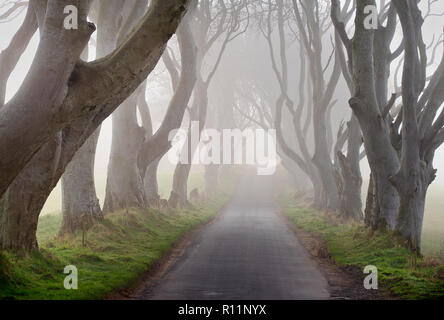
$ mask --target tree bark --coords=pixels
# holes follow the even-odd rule
[[[63,10],[66,1],[48,1],[47,19],[38,51],[28,75],[16,96],[0,110],[0,150],[3,155],[0,160],[0,194],[2,194],[41,146],[58,132],[81,118],[88,118],[90,126],[88,137],[108,115],[134,91],[151,71],[162,54],[166,43],[174,33],[189,5],[189,0],[156,0],[151,3],[151,8],[142,21],[124,44],[112,54],[101,60],[90,63],[79,63],[78,59],[94,28],[86,24],[85,2],[79,0],[80,21],[85,21],[76,32],[63,29]],[[43,92],[41,85],[35,84],[46,84]],[[21,128],[27,128],[25,136]],[[46,72],[53,69],[56,72]]]
[[[344,139],[341,142],[341,135],[338,135],[335,148],[337,164],[336,169],[338,173],[340,203],[340,214],[345,220],[358,221],[363,220],[361,193],[362,187],[362,177],[360,167],[361,154],[360,151],[362,144],[362,134],[358,120],[352,111],[351,119],[348,123],[346,132],[342,132],[347,141],[347,156],[344,156],[341,151],[345,143]],[[352,97],[355,93],[355,87],[351,78],[352,66],[347,63],[339,33],[335,32],[336,56],[339,59],[343,75]],[[345,14],[341,13],[341,17],[343,21]]]
[[[147,169],[145,169],[145,163],[140,164],[140,161],[138,165],[141,176],[143,181],[145,193],[148,205],[158,207],[160,203],[160,197],[158,191],[157,172],[161,157],[159,157],[150,164],[149,164]],[[138,101],[138,109],[141,117],[143,129],[145,130],[145,142],[152,138],[153,134],[153,127],[151,115],[149,107],[146,101],[146,90],[142,87],[143,88],[139,94]],[[141,157],[139,153],[139,162]],[[164,52],[164,57],[166,55]],[[179,81],[177,77],[177,82]]]
[[[359,221],[363,220],[362,203],[361,197],[362,179],[361,173],[359,165],[360,159],[361,133],[358,121],[353,115],[348,127],[349,130],[347,156],[344,156],[341,151],[337,154],[340,163],[342,182],[342,192],[340,192],[340,199],[341,203],[340,208],[340,215],[346,220]]]
[[[315,149],[313,159],[313,164],[317,167],[327,201],[326,208],[334,211],[339,209],[339,198],[338,187],[336,183],[336,176],[331,157],[330,152],[329,140],[328,110],[332,97],[340,76],[340,66],[336,52],[333,70],[327,82],[324,77],[324,70],[322,64],[322,34],[319,22],[319,11],[317,6],[312,0],[305,0],[303,6],[307,21],[307,27],[305,27],[299,9],[297,1],[293,0],[293,5],[299,30],[301,34],[301,42],[305,49],[307,58],[310,62],[311,79],[313,84],[312,88],[313,108],[313,124],[315,145]]]
[[[65,172],[62,177],[62,216],[63,216],[60,234],[71,233],[97,220],[101,220],[103,216],[99,201],[96,195],[94,179],[94,159],[98,136],[98,131],[89,138],[76,154],[71,162],[67,167]]]
[[[139,96],[145,97],[146,84],[142,84],[137,91],[125,101],[122,106],[115,111],[112,116],[112,142],[107,181],[104,208],[104,212],[111,212],[130,207],[137,207],[144,208],[148,205],[143,186],[143,176],[141,176],[138,165],[138,159],[141,146],[145,139],[145,130],[138,125],[137,118],[137,106],[139,102]],[[147,4],[147,0],[139,0],[133,9],[117,37],[117,43],[121,43],[126,35],[131,32],[133,27],[139,20],[145,11]]]
[[[309,117],[311,118],[311,111],[312,104],[309,103],[305,106],[305,84],[307,73],[305,59],[306,47],[302,44],[299,51],[300,59],[299,82],[299,99],[298,106],[294,109],[295,104],[288,96],[288,73],[287,48],[284,25],[285,24],[284,13],[284,5],[282,1],[277,1],[277,19],[279,34],[279,47],[281,70],[279,69],[275,55],[273,45],[271,21],[271,7],[268,13],[267,22],[268,30],[264,34],[267,40],[269,48],[272,64],[272,68],[276,76],[280,86],[281,94],[276,103],[276,109],[274,119],[274,126],[276,130],[278,146],[282,149],[282,152],[294,162],[311,180],[314,190],[314,201],[313,206],[318,209],[325,209],[327,205],[326,197],[318,171],[313,162],[307,144],[306,138],[308,129],[308,125],[302,125],[301,121],[304,108],[307,107]],[[292,122],[301,156],[292,149],[287,143],[282,125],[283,110],[285,104],[292,115]],[[298,27],[301,32],[305,32],[301,17],[298,21]],[[300,18],[296,2],[294,3],[296,16]],[[308,124],[311,119],[307,119],[306,124]]]
[[[147,202],[143,186],[142,178],[139,169],[137,161],[140,149],[145,137],[145,131],[137,124],[137,108],[138,92],[136,92],[122,104],[120,108],[113,113],[113,139],[108,169],[108,173],[104,211],[111,212],[130,207],[138,207],[143,208],[147,206]]]
[[[211,2],[206,2],[202,1],[197,3],[195,21],[196,27],[195,38],[198,48],[196,74],[197,79],[194,94],[194,103],[190,110],[190,115],[191,121],[199,121],[199,133],[204,129],[207,118],[208,98],[208,88],[219,66],[227,46],[237,36],[242,33],[241,20],[241,14],[244,7],[246,7],[246,2],[231,3],[231,7],[229,10],[224,1],[220,1],[217,6]],[[191,167],[191,161],[197,146],[188,146],[185,144],[184,148],[188,148],[189,164],[178,163],[173,178],[173,189],[170,196],[169,205],[175,207],[179,205],[187,203],[187,186],[188,178]],[[211,48],[219,37],[224,34],[225,35],[217,55],[216,61],[210,70],[208,76],[204,80],[203,71],[203,61],[210,48]],[[190,128],[188,131],[188,142],[190,142]],[[216,27],[213,26],[216,21]]]
[[[62,177],[62,213],[63,219],[60,234],[69,233],[74,231],[83,227],[83,220],[89,223],[95,220],[99,220],[103,218],[103,214],[96,194],[94,172],[94,168],[97,144],[100,134],[101,126],[92,134],[81,148],[77,152]],[[116,48],[117,38],[121,24],[120,20],[131,19],[132,17],[125,16],[121,9],[121,3],[117,0],[106,1],[98,1],[97,34],[96,59],[100,59],[111,53]],[[83,60],[88,62],[88,48],[86,47]],[[87,219],[83,218],[86,214]]]
[[[191,28],[190,24],[192,16],[191,11],[184,19],[177,32],[177,36],[181,57],[181,69],[179,77],[176,69],[168,64],[167,54],[164,54],[164,60],[172,79],[172,85],[174,92],[164,119],[159,129],[153,134],[152,122],[149,112],[141,111],[142,121],[144,125],[146,136],[138,157],[138,165],[140,173],[143,178],[144,187],[148,203],[159,205],[160,196],[158,194],[157,171],[160,160],[171,148],[170,133],[181,126],[185,112],[192,94],[196,81],[196,68],[197,50]],[[148,110],[148,105],[142,106],[144,101],[139,103],[139,108]]]
[[[0,53],[0,108],[4,105],[6,93],[7,82],[11,74],[30,41],[36,31],[38,26],[37,22],[37,18],[31,3],[28,7],[24,21],[6,49]]]
[[[143,180],[145,193],[147,198],[148,204],[151,205],[158,206],[160,205],[159,201],[160,197],[158,189],[158,183],[157,176],[160,159],[156,159],[149,165],[144,178]]]
[[[146,139],[142,146],[138,161],[142,176],[145,177],[147,169],[152,162],[163,157],[171,149],[170,133],[174,130],[180,128],[190,99],[196,82],[196,69],[197,49],[193,34],[191,29],[190,22],[192,15],[191,11],[184,19],[183,23],[179,27],[177,33],[177,37],[181,54],[181,63],[182,67],[180,75],[179,81],[173,79],[173,84],[174,94],[171,100],[166,114],[161,126],[151,137]]]
[[[366,214],[370,214],[374,217],[366,220],[374,222],[373,229],[381,227],[385,227],[389,229],[394,229],[398,212],[399,201],[397,191],[387,178],[397,172],[399,165],[399,161],[397,153],[391,144],[390,139],[390,130],[386,122],[380,115],[376,100],[371,101],[372,97],[377,97],[372,93],[371,84],[372,78],[371,71],[367,69],[368,64],[364,67],[366,71],[362,70],[360,66],[366,65],[362,62],[355,61],[355,75],[365,79],[364,72],[370,72],[370,79],[362,80],[360,89],[357,90],[357,96],[360,96],[362,100],[367,99],[366,105],[361,105],[359,101],[352,98],[350,104],[358,119],[363,133],[365,149],[372,173],[372,178],[373,188],[376,192],[375,197],[376,203],[371,202],[372,206],[366,210]],[[370,109],[369,105],[373,105],[375,109]]]
[[[0,249],[25,250],[37,249],[38,245],[36,235],[39,215],[48,197],[53,189],[56,185],[58,180],[51,178],[60,154],[60,148],[59,150],[61,136],[59,135],[51,141],[47,143],[33,159],[33,165],[28,165],[20,174],[2,197],[0,201]]]
[[[169,201],[169,205],[173,207],[188,205],[187,196],[188,191],[187,187],[188,179],[192,164],[192,160],[197,147],[197,145],[192,145],[191,140],[191,127],[188,129],[187,140],[183,148],[182,152],[188,152],[188,163],[178,163],[173,176],[173,185]],[[208,98],[208,84],[203,82],[201,77],[199,74],[195,89],[194,104],[191,109],[191,122],[199,121],[199,134],[201,134],[205,126],[207,116]],[[186,147],[188,151],[185,150]]]
[[[397,220],[396,229],[408,242],[408,246],[419,253],[421,248],[421,237],[425,204],[426,194],[429,182],[423,181],[417,185],[417,189],[414,191],[408,191],[400,192],[400,200],[399,215]]]
[[[390,181],[396,188],[400,197],[400,207],[396,228],[408,241],[409,246],[414,250],[420,252],[421,244],[421,235],[426,195],[429,184],[433,181],[436,172],[432,166],[432,161],[425,162],[421,157],[421,144],[417,119],[417,105],[419,96],[424,84],[421,80],[421,75],[425,76],[425,72],[422,68],[422,61],[425,57],[420,58],[419,54],[422,38],[422,31],[423,19],[416,1],[406,0],[402,1],[394,0],[393,3],[400,18],[404,37],[405,55],[402,84],[402,98],[403,102],[402,113],[402,147],[401,166],[396,175],[390,177]]]
[[[170,196],[168,200],[168,205],[173,208],[182,207],[188,204],[187,196],[188,190],[187,186],[189,173],[191,168],[191,164],[183,164],[179,163],[176,167],[173,177],[173,183],[172,190]]]
[[[2,199],[3,203],[20,207],[20,199],[22,193],[36,194],[40,197],[32,197],[32,201],[27,203],[27,208],[32,209],[32,214],[28,214],[26,219],[17,218],[21,209],[1,211],[3,221],[15,221],[19,224],[18,228],[22,234],[20,239],[26,239],[26,244],[14,243],[17,239],[9,235],[14,231],[8,227],[2,229],[0,239],[16,239],[12,241],[1,241],[4,249],[21,247],[26,248],[36,247],[35,230],[26,226],[30,225],[36,226],[41,208],[63,173],[76,152],[101,123],[142,81],[152,70],[163,53],[165,44],[174,32],[188,6],[188,2],[178,5],[176,1],[170,0],[154,1],[149,12],[140,26],[120,48],[112,54],[102,59],[92,63],[77,63],[75,77],[61,106],[59,112],[68,110],[75,120],[68,119],[58,122],[53,117],[51,121],[47,119],[44,127],[49,129],[41,136],[52,137],[35,155],[15,179],[8,192]],[[33,200],[40,202],[35,205],[31,204]],[[59,129],[63,129],[61,133],[54,135]],[[33,113],[27,113],[27,119]],[[46,168],[51,163],[51,169]],[[50,163],[49,159],[55,160]]]
[[[388,178],[399,170],[399,159],[396,149],[391,145],[390,127],[382,111],[386,106],[381,107],[378,102],[378,95],[376,83],[385,79],[376,79],[374,48],[375,31],[367,29],[364,25],[365,15],[364,10],[366,6],[375,6],[375,0],[364,0],[356,3],[355,34],[352,40],[347,39],[344,25],[338,21],[336,15],[339,5],[337,0],[332,3],[332,15],[333,21],[347,49],[353,76],[354,96],[349,102],[353,112],[359,122],[363,135],[365,148],[370,167],[372,172],[371,185],[369,192],[372,196],[367,202],[366,215],[370,214],[372,217],[366,216],[366,221],[371,221],[373,229],[381,227],[393,230],[395,226],[398,213],[399,201],[397,191],[390,182]]]
[[[369,179],[369,185],[367,191],[364,218],[365,225],[371,227],[373,230],[376,225],[376,220],[375,218],[379,216],[379,209],[378,205],[377,196],[376,183],[374,182],[375,178],[371,172]]]
[[[339,195],[334,173],[334,169],[329,152],[327,137],[327,131],[325,113],[315,107],[313,114],[313,120],[315,143],[315,153],[313,157],[313,164],[317,167],[322,183],[324,192],[326,193],[327,201],[326,205],[327,209],[335,211],[339,208]]]
[[[374,75],[375,83],[375,92],[380,114],[383,114],[388,102],[388,82],[390,74],[391,63],[393,59],[390,46],[393,39],[396,28],[396,12],[392,7],[388,13],[387,24],[385,27],[380,26],[374,33],[373,52]],[[387,177],[385,173],[372,175],[372,179],[375,180],[374,184],[374,189],[367,202],[370,207],[366,207],[366,215],[370,215],[366,220],[371,224],[367,224],[374,230],[387,225],[390,229],[394,229],[395,220],[399,210],[399,200],[395,190],[387,181]],[[395,170],[398,165],[395,160],[390,169],[380,169],[390,171]],[[390,117],[382,117],[387,124],[386,126],[391,128]],[[396,148],[396,143],[391,142],[398,154],[399,152]],[[385,191],[378,192],[380,189]]]
[[[65,0],[49,0],[48,2],[44,24],[41,29],[41,37],[37,52],[28,74],[18,92],[0,111],[0,147],[2,155],[0,159],[0,195],[4,193],[13,180],[31,159],[40,147],[60,130],[56,125],[54,129],[47,120],[51,118],[53,122],[60,122],[59,114],[54,111],[63,101],[68,88],[72,72],[90,36],[95,29],[93,25],[86,22],[86,17],[88,10],[88,6],[85,2],[78,0],[73,1]],[[63,10],[67,4],[76,4],[79,11],[79,29],[74,32],[62,28],[64,19]]]

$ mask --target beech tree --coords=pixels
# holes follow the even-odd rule
[[[38,26],[36,16],[32,7],[28,6],[25,18],[23,22],[14,36],[7,48],[0,53],[0,107],[4,106],[5,100],[7,82],[18,61],[25,50],[29,42],[36,31]],[[17,5],[14,5],[8,12],[4,14],[2,18],[5,19],[14,13],[18,9]]]
[[[141,147],[140,153],[138,159],[138,165],[140,173],[144,180],[145,191],[149,201],[154,204],[159,201],[159,196],[157,193],[157,180],[156,178],[158,165],[160,160],[171,148],[170,133],[181,126],[190,99],[196,82],[197,49],[196,44],[192,30],[192,21],[195,15],[195,8],[198,2],[193,0],[190,12],[178,30],[177,37],[180,54],[180,64],[167,52],[164,53],[163,58],[164,63],[171,77],[172,86],[174,93],[169,105],[166,115],[160,127],[154,134],[151,121],[146,115],[142,117],[146,130],[147,138]]]
[[[1,150],[4,155],[1,159],[1,176],[0,189],[1,195],[42,145],[71,121],[87,113],[97,112],[99,106],[114,99],[123,99],[117,93],[112,92],[104,99],[103,94],[91,99],[78,99],[74,92],[79,90],[84,81],[83,75],[93,73],[92,71],[106,72],[110,66],[120,67],[116,73],[123,76],[123,80],[139,84],[141,80],[134,80],[139,73],[149,69],[144,62],[148,59],[149,55],[140,61],[134,58],[129,65],[139,71],[133,76],[129,71],[123,72],[121,59],[148,53],[157,48],[163,51],[163,45],[160,49],[156,45],[172,35],[188,5],[188,1],[153,1],[150,10],[136,32],[115,53],[99,63],[87,64],[78,63],[79,57],[95,27],[86,20],[89,4],[84,1],[47,1],[47,8],[44,1],[35,0],[30,2],[39,10],[43,9],[49,19],[44,19],[40,44],[30,70],[19,91],[1,110],[2,134],[0,140]],[[63,28],[64,15],[63,10],[68,4],[77,5],[79,16],[79,28],[75,32]],[[154,33],[150,41],[146,41],[139,47],[135,47],[148,32]],[[96,84],[89,86],[88,91],[96,90],[103,86],[104,78]],[[118,88],[112,78],[110,88],[119,91],[121,83]],[[36,83],[45,84],[45,90],[32,86]],[[53,73],[46,73],[45,69],[58,70]],[[24,127],[28,128],[26,134],[20,131]],[[20,145],[16,152],[11,152],[15,146]],[[83,104],[76,105],[77,100],[82,100]],[[89,103],[89,109],[81,106]],[[148,29],[157,25],[157,30]],[[170,16],[176,17],[169,23]],[[130,85],[127,90],[135,90]],[[29,110],[40,110],[34,113]],[[90,82],[96,77],[90,77]],[[59,86],[62,82],[66,86]],[[157,14],[154,20],[153,13]]]
[[[283,153],[299,166],[310,179],[314,189],[314,206],[319,209],[324,208],[335,210],[339,208],[339,195],[336,180],[336,174],[331,155],[333,141],[330,115],[331,109],[335,103],[333,96],[341,71],[337,55],[333,50],[327,62],[323,62],[323,36],[329,29],[329,25],[326,19],[325,10],[320,10],[320,3],[309,1],[298,4],[294,2],[285,2],[281,0],[275,2],[268,1],[268,5],[261,5],[263,21],[260,25],[263,34],[268,43],[273,72],[279,84],[281,93],[276,103],[276,109],[275,126],[277,134],[277,139]],[[300,65],[297,101],[293,98],[289,86],[288,53],[289,40],[287,36],[292,33],[298,41]],[[297,150],[290,146],[288,137],[282,132],[282,121],[284,112],[288,112],[292,120],[293,129],[298,143]],[[307,134],[310,127],[302,116],[304,112],[311,117],[315,147],[313,151],[309,147]],[[278,43],[274,45],[273,32],[273,25],[277,25]],[[327,70],[333,60],[333,66],[327,82]],[[304,7],[303,15],[300,11],[299,5]],[[306,99],[306,89],[310,98]]]
[[[372,181],[367,202],[372,208],[365,210],[370,217],[373,227],[382,225],[389,229],[396,230],[405,238],[412,249],[419,251],[421,244],[421,234],[426,192],[436,175],[436,171],[433,167],[433,160],[436,149],[444,142],[443,125],[444,114],[441,108],[444,98],[444,59],[431,77],[427,77],[427,51],[422,36],[423,17],[416,1],[393,0],[390,4],[387,27],[378,26],[376,31],[365,25],[366,15],[364,11],[366,6],[377,7],[374,0],[357,1],[354,35],[352,39],[348,38],[344,25],[337,16],[340,1],[334,0],[332,8],[332,18],[347,50],[352,71],[355,94],[350,100],[350,105],[359,121],[363,134],[365,148],[372,172]],[[381,90],[387,92],[387,82],[391,58],[404,52],[404,63],[401,90],[402,94],[402,106],[396,114],[391,113],[397,97],[395,93],[389,101],[381,99]],[[403,41],[399,49],[390,54],[390,45],[396,25],[397,16],[401,21]],[[385,88],[379,82],[384,80]],[[383,66],[385,72],[380,71]],[[381,50],[385,53],[382,57]]]
[[[358,120],[352,111],[351,118],[347,123],[346,128],[343,123],[339,129],[336,142],[334,149],[334,154],[337,183],[340,200],[339,216],[345,220],[350,220],[359,221],[363,220],[363,208],[361,196],[362,182],[362,177],[360,167],[360,162],[365,155],[365,152],[361,152],[362,140],[362,136]],[[343,46],[338,33],[335,33],[335,47],[336,55],[341,67],[343,77],[350,92],[350,94],[354,94],[354,87],[350,71],[350,67],[346,60]],[[337,12],[344,24],[350,21],[356,5],[354,1],[347,0],[342,10]],[[346,151],[342,150],[346,147]]]
[[[46,199],[75,153],[106,117],[110,115],[143,81],[155,66],[162,54],[166,43],[174,33],[189,5],[189,0],[153,0],[148,11],[137,28],[114,52],[102,59],[88,63],[79,60],[81,54],[95,28],[86,18],[89,10],[89,3],[84,1],[75,1],[51,0],[45,1],[31,0],[30,5],[34,8],[39,24],[41,38],[37,52],[28,74],[16,95],[0,109],[1,136],[0,147],[2,155],[0,162],[2,203],[0,218],[0,248],[31,249],[37,246],[35,235],[39,213]],[[66,30],[63,26],[64,16],[63,11],[66,5],[77,5],[79,16],[79,30]]]
[[[337,58],[337,53],[331,55],[335,57],[333,64],[333,68],[328,78],[325,72],[331,60],[324,64],[322,59],[323,47],[322,37],[329,25],[321,15],[322,13],[321,1],[314,1],[308,0],[302,1],[299,6],[296,0],[293,0],[293,8],[295,13],[298,30],[303,47],[304,47],[309,64],[310,77],[312,81],[313,127],[314,132],[315,148],[313,156],[313,162],[318,171],[326,197],[325,207],[332,210],[337,210],[339,207],[339,195],[338,188],[335,177],[335,172],[333,162],[331,156],[331,147],[333,143],[329,113],[334,93],[341,74],[340,64]],[[300,7],[304,8],[306,23],[303,20]]]
[[[396,170],[397,165],[396,161],[388,160],[396,158],[395,150],[391,148],[387,151],[387,160],[382,160],[378,166],[379,170],[375,170],[376,165],[369,155],[369,149],[366,145],[366,150],[369,162],[372,172],[367,200],[365,216],[366,222],[375,229],[382,225],[387,225],[390,229],[394,228],[397,212],[397,194],[395,188],[387,181],[388,172]],[[376,79],[374,83],[375,92],[374,93],[380,113],[384,113],[385,108],[388,104],[388,83],[390,72],[390,64],[402,51],[398,49],[397,51],[392,53],[390,49],[390,45],[393,39],[396,27],[396,13],[392,9],[387,16],[387,23],[385,27],[379,24],[377,29],[374,34],[378,48],[373,49],[375,57],[373,57],[375,74]],[[352,57],[352,44],[347,35],[344,22],[338,19],[339,7],[336,1],[332,1],[332,19],[346,49],[349,61],[349,68],[352,69],[352,73],[356,72]],[[390,126],[387,112],[384,122],[386,123],[384,127],[390,132]],[[358,90],[354,80],[354,92]],[[364,131],[361,121],[360,122],[361,129]],[[355,110],[353,109],[354,114],[358,117]],[[364,142],[365,137],[369,132],[364,134]],[[378,152],[385,152],[381,150]]]
[[[72,232],[79,228],[86,223],[103,218],[102,212],[99,201],[97,197],[94,179],[94,168],[97,145],[100,133],[100,125],[96,131],[92,134],[75,154],[72,160],[67,167],[61,179],[62,185],[62,223],[60,233]],[[92,7],[89,15],[92,21],[96,21],[97,29],[96,52],[96,59],[102,58],[111,53],[116,48],[118,31],[122,28],[122,21],[127,21],[130,10],[121,10],[121,2],[117,0],[97,0]],[[88,46],[84,53],[84,61],[88,61]],[[131,7],[131,9],[135,7],[134,3],[130,3]]]
[[[289,142],[299,140],[295,135],[295,130],[292,118],[289,124],[285,122],[281,114],[277,114],[276,109],[276,104],[269,90],[269,86],[267,80],[264,83],[260,82],[255,74],[252,79],[242,79],[236,84],[237,88],[236,93],[236,102],[234,103],[236,114],[242,120],[237,122],[236,127],[244,127],[254,125],[264,130],[275,129],[280,137],[277,142],[277,153],[280,157],[282,166],[287,170],[296,189],[305,194],[308,189],[307,182],[303,176],[308,174],[298,166],[298,162],[294,161],[283,149],[290,148]],[[304,123],[302,137],[308,137],[309,124],[311,120],[310,112],[306,112],[305,118],[301,116],[297,119]],[[290,149],[295,150],[299,147],[298,143],[293,143]],[[305,103],[301,103],[298,110],[303,109]],[[285,137],[285,144],[282,148],[282,137]],[[280,121],[276,117],[281,117]],[[279,123],[279,128],[275,127]],[[302,166],[305,170],[307,166]]]
[[[142,84],[112,115],[112,141],[109,165],[108,170],[104,211],[109,212],[128,207],[146,207],[147,203],[142,180],[137,163],[139,149],[145,138],[145,133],[142,127],[139,126],[137,120],[137,103],[140,101],[139,96],[145,96],[146,85]],[[125,23],[123,24],[117,37],[117,43],[121,43],[127,34],[131,33],[133,27],[144,13],[148,3],[148,0],[141,0],[137,2]]]
[[[287,52],[287,42],[285,30],[285,21],[291,19],[291,8],[282,1],[277,1],[275,8],[270,0],[265,10],[266,14],[264,25],[261,30],[268,43],[272,68],[279,85],[281,92],[279,97],[276,102],[274,121],[273,125],[276,130],[278,143],[284,154],[295,162],[310,179],[312,183],[314,192],[314,207],[321,208],[324,206],[323,201],[323,190],[319,174],[312,161],[308,144],[308,132],[309,128],[308,121],[303,124],[302,111],[307,108],[307,114],[311,115],[312,109],[311,104],[305,105],[306,75],[307,77],[305,58],[305,54],[302,46],[299,47],[300,71],[298,93],[299,100],[295,109],[295,103],[290,96],[288,78],[289,74]],[[287,141],[289,140],[284,133],[282,119],[285,105],[293,120],[292,123],[298,144],[299,152],[295,151]],[[275,47],[272,34],[273,32],[272,21],[274,10],[276,14],[279,44],[277,46],[279,55],[275,54]]]
[[[199,1],[195,10],[195,16],[193,26],[197,48],[197,59],[196,74],[197,80],[195,85],[192,105],[189,109],[190,117],[190,121],[198,121],[200,133],[204,129],[207,118],[208,96],[208,89],[215,74],[228,44],[241,34],[245,32],[248,23],[242,23],[246,18],[243,16],[246,8],[246,0],[230,1],[227,4],[225,0],[210,1]],[[194,154],[196,146],[191,146],[191,143],[185,143],[184,148],[189,148],[188,153],[188,163],[178,163],[175,170],[173,178],[173,186],[169,201],[172,207],[187,204],[187,184],[191,166],[191,160]],[[204,68],[205,57],[208,53],[221,38],[222,40],[220,46],[217,50],[216,59],[214,63],[207,72]],[[186,141],[190,142],[191,130],[189,128]]]

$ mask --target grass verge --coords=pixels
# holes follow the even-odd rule
[[[93,226],[86,234],[86,247],[82,247],[82,236],[80,232],[68,237],[56,238],[61,222],[61,215],[49,215],[42,217],[39,223],[38,237],[40,242],[40,251],[25,253],[0,252],[0,299],[57,299],[61,300],[78,299],[99,299],[120,288],[133,284],[181,238],[185,233],[198,226],[211,220],[231,197],[231,192],[222,192],[215,199],[204,201],[191,210],[168,210],[164,212],[154,209],[141,210],[131,209],[106,215],[105,220]],[[78,270],[78,290],[65,290],[63,284],[66,276],[63,271],[66,265],[75,265]],[[223,190],[234,190],[234,183],[232,180],[230,187]]]
[[[351,266],[358,266],[362,270],[367,265],[375,265],[378,269],[378,281],[379,285],[402,299],[444,299],[444,263],[436,258],[429,256],[418,258],[411,254],[392,233],[376,231],[372,234],[369,229],[363,226],[355,226],[342,224],[320,212],[307,208],[302,208],[300,204],[288,194],[279,198],[284,213],[295,226],[321,237],[325,240],[332,258],[336,264],[342,267]]]

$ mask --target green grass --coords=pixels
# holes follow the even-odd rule
[[[61,210],[62,198],[61,193],[61,184],[59,183],[54,189],[48,198],[42,210],[42,216],[50,214],[58,214]],[[164,199],[168,199],[170,195],[173,178],[173,172],[158,172],[158,187],[159,195]],[[201,192],[204,185],[204,174],[201,168],[193,168],[189,175],[188,186],[189,191],[195,188],[199,188]],[[95,178],[96,192],[102,206],[105,200],[106,188],[106,174],[96,174]]]
[[[135,283],[153,263],[159,260],[184,233],[212,219],[231,196],[231,192],[221,192],[215,199],[202,202],[192,209],[160,211],[153,209],[146,210],[132,209],[106,215],[105,220],[94,225],[87,233],[87,247],[82,247],[82,236],[80,232],[69,237],[57,238],[57,234],[61,221],[60,215],[51,214],[40,218],[38,230],[38,237],[41,251],[17,254],[9,252],[0,252],[0,299],[99,299],[118,289]],[[64,277],[63,270],[66,265],[75,265],[79,270],[79,290],[66,290],[63,285]],[[224,190],[233,190],[234,181],[226,180]]]
[[[56,236],[60,229],[62,220],[62,216],[59,212],[58,214],[50,214],[42,216],[39,219],[38,227],[37,232],[37,238],[39,243],[44,243]]]
[[[436,256],[444,260],[444,186],[433,183],[428,189],[425,210],[423,224],[421,249],[424,254]],[[365,203],[368,185],[368,180],[365,180],[362,188],[362,198]]]
[[[326,218],[324,214],[311,209],[299,208],[297,202],[287,195],[281,197],[279,201],[283,207],[283,212],[295,226],[321,236],[325,241],[333,259],[339,266],[358,266],[363,269],[367,265],[375,265],[378,269],[378,278],[379,284],[401,298],[406,299],[425,299],[444,298],[444,264],[440,261],[431,257],[420,258],[416,259],[392,233],[380,232],[370,233],[368,229],[362,226],[354,226],[341,224]]]

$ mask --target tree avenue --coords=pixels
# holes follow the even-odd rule
[[[28,10],[32,10],[37,17],[41,33],[39,47],[28,74],[19,90],[13,98],[0,109],[1,133],[0,148],[2,156],[0,162],[0,191],[3,195],[2,200],[1,227],[0,242],[2,248],[32,248],[37,245],[35,235],[38,217],[45,198],[58,180],[75,153],[103,120],[109,116],[143,81],[153,69],[161,56],[167,42],[174,33],[189,5],[189,1],[152,1],[150,8],[134,31],[121,46],[103,59],[89,63],[80,61],[80,55],[96,27],[86,20],[90,7],[90,1],[40,1],[36,0],[29,3]],[[78,7],[79,25],[77,30],[65,30],[64,25],[64,8],[69,4]],[[27,211],[10,209],[20,205],[22,201],[15,196],[19,192],[37,199],[30,199],[38,208]],[[40,179],[34,184],[30,184],[27,177]],[[42,171],[43,162],[51,169]],[[27,128],[25,133],[21,128]]]
[[[0,20],[22,18],[21,23],[0,56],[0,250],[38,250],[37,228],[41,212],[51,193],[61,180],[62,223],[58,235],[62,237],[89,228],[112,212],[134,208],[195,209],[193,203],[216,196],[220,190],[220,181],[231,168],[215,157],[227,154],[237,159],[231,140],[209,155],[215,162],[202,164],[204,191],[194,188],[189,198],[190,174],[199,145],[212,144],[203,138],[205,130],[211,131],[260,129],[276,132],[276,150],[281,170],[288,176],[295,194],[308,200],[314,209],[331,214],[342,223],[362,224],[372,233],[377,230],[397,233],[412,252],[420,253],[427,192],[439,173],[433,163],[444,140],[444,71],[443,34],[438,31],[429,42],[427,22],[440,14],[435,0],[331,0],[126,0],[124,7],[121,0],[31,0],[10,2],[10,9],[0,16]],[[99,195],[95,172],[100,140],[108,132],[111,138],[104,196]],[[8,85],[36,34],[38,41],[30,67],[14,95]],[[187,155],[187,161],[170,161],[171,185],[167,195],[162,194],[158,179],[169,153],[179,151]],[[170,132],[180,130],[190,140],[197,122],[197,142],[174,147]],[[101,124],[112,115],[112,131]],[[368,185],[364,199],[361,191],[367,179]],[[240,153],[250,157],[247,146]]]

